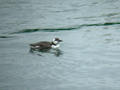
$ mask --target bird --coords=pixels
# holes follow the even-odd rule
[[[36,49],[40,50],[49,49],[56,49],[60,47],[60,42],[62,42],[62,40],[58,38],[55,38],[51,41],[42,41],[30,44],[31,49]]]

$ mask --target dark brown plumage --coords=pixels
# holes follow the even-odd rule
[[[52,42],[44,41],[39,42],[31,44],[30,45],[32,49],[49,49],[59,47],[56,45],[60,44],[58,43],[63,41],[58,38],[55,38],[55,40],[54,38]]]
[[[43,42],[39,42],[31,44],[29,45],[33,48],[46,49],[50,49],[52,45],[52,42],[42,41]]]

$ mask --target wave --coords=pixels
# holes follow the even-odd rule
[[[1,35],[0,38],[12,38],[14,36],[9,36]]]
[[[45,32],[51,32],[64,31],[70,30],[79,29],[84,27],[97,26],[104,26],[115,25],[120,24],[120,22],[105,22],[107,23],[103,23],[91,24],[87,24],[77,25],[65,27],[55,28],[43,28],[29,29],[24,29],[20,31],[11,33],[11,34],[24,33],[28,33],[40,31]]]
[[[59,28],[42,28],[30,29],[24,29],[20,31],[11,33],[11,34],[24,33],[28,33],[40,31],[45,32],[54,32],[66,30],[72,30],[77,28],[75,27],[63,27]]]

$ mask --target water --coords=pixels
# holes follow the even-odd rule
[[[0,3],[0,90],[120,90],[120,71],[119,73],[120,67],[120,0],[1,0]],[[28,50],[30,50],[29,44],[32,43],[44,40],[50,41],[55,37],[59,37],[64,41],[61,45],[59,51],[52,50],[48,52],[36,52],[32,53]]]

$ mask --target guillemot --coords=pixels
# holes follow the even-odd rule
[[[50,41],[43,41],[31,44],[30,45],[31,49],[37,49],[41,50],[45,49],[49,49],[53,48],[54,49],[59,48],[60,45],[60,41],[61,42],[63,41],[58,38],[54,38],[53,41],[49,42]]]

